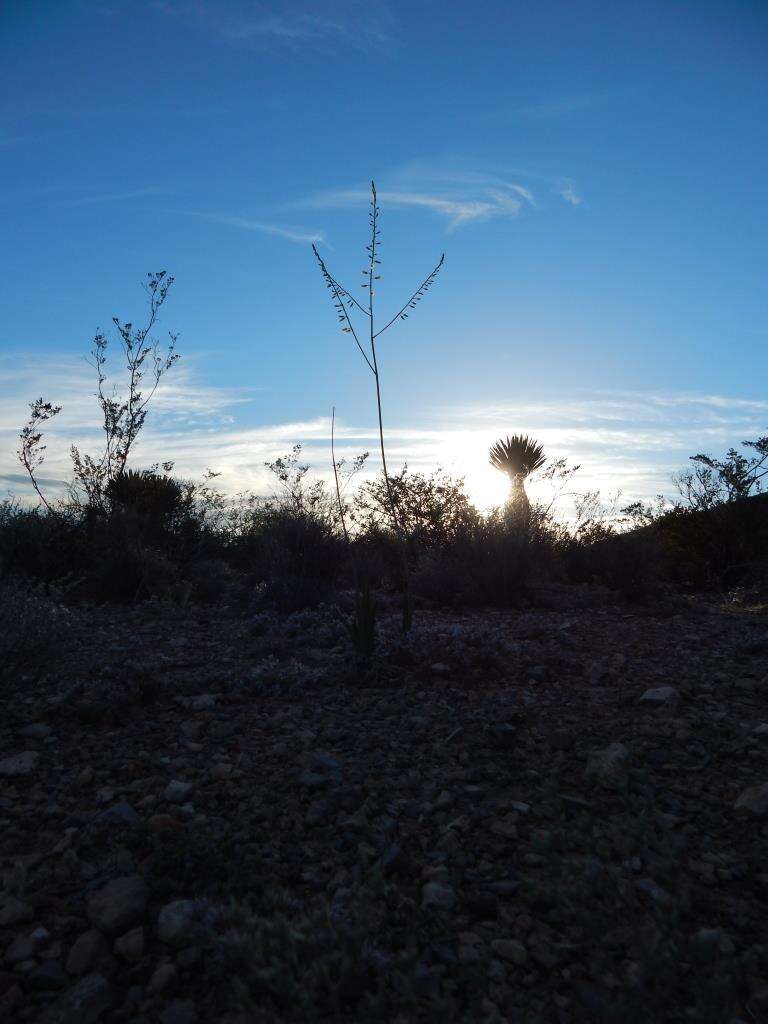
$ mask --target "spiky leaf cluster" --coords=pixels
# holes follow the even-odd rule
[[[490,449],[490,463],[493,467],[506,474],[511,478],[525,478],[543,466],[546,460],[543,447],[526,435],[516,434],[496,442]]]

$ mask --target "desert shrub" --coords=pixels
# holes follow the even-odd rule
[[[63,607],[58,592],[39,583],[32,583],[6,576],[0,579],[0,682],[8,679],[18,671],[42,664],[55,648],[65,633],[69,614]]]
[[[446,544],[480,519],[464,490],[464,478],[453,478],[439,469],[430,475],[409,471],[406,464],[400,472],[389,478],[389,488],[399,518],[411,544],[427,548]],[[359,534],[379,533],[391,529],[391,514],[389,508],[389,496],[385,481],[379,477],[363,484],[356,493],[351,518]]]
[[[648,530],[654,534],[662,548],[668,575],[677,583],[696,588],[718,588],[735,585],[757,578],[764,578],[768,573],[768,495],[759,494],[748,498],[726,502],[702,511],[689,510],[678,506],[655,520]]]
[[[109,481],[105,489],[105,495],[110,511],[130,512],[160,526],[168,525],[189,509],[189,497],[181,483],[169,475],[150,470],[128,470]]]
[[[610,587],[631,602],[644,602],[657,595],[665,580],[663,551],[657,537],[651,532],[642,530],[617,533],[600,528],[569,536],[560,547],[560,561],[567,580],[576,583],[597,583]]]
[[[249,521],[230,544],[230,555],[235,565],[245,570],[257,581],[263,584],[265,596],[282,611],[290,611],[317,604],[326,596],[344,558],[344,543],[329,520],[312,513],[266,504],[253,510]]]
[[[417,595],[440,604],[456,606],[510,606],[522,599],[531,585],[550,578],[557,573],[558,550],[562,542],[561,532],[548,516],[542,516],[535,511],[526,516],[519,516],[501,508],[457,531],[450,543],[424,553],[415,572],[414,589]]]
[[[69,577],[76,576],[82,571],[82,565],[87,556],[87,540],[79,516],[67,512],[51,513],[43,509],[27,509],[12,501],[0,502],[0,575],[13,575],[48,582],[62,581]]]

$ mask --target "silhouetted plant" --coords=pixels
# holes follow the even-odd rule
[[[756,439],[743,441],[742,446],[754,451],[755,455],[745,455],[733,448],[729,449],[723,459],[717,459],[709,455],[700,453],[689,458],[695,465],[693,469],[674,475],[673,481],[686,506],[698,510],[711,508],[723,503],[737,500],[762,491],[762,481],[768,474],[768,435]]]
[[[466,526],[477,521],[479,514],[464,491],[464,478],[453,478],[439,469],[428,475],[410,471],[406,464],[400,472],[390,477],[388,489],[381,478],[367,481],[356,492],[353,514],[356,525],[363,532],[372,532],[389,521],[389,501],[392,494],[403,527],[412,547],[431,547],[447,543]]]
[[[493,467],[506,474],[510,481],[510,507],[523,518],[530,516],[530,503],[525,488],[525,480],[534,472],[543,466],[546,460],[542,446],[529,437],[519,434],[497,441],[490,449],[490,462]]]
[[[120,397],[115,390],[110,395],[105,391],[108,338],[101,330],[96,333],[91,354],[97,377],[97,398],[101,412],[104,435],[104,449],[99,456],[84,455],[75,444],[70,449],[74,472],[73,495],[79,503],[78,492],[82,493],[88,506],[103,509],[107,484],[124,474],[129,457],[145,421],[149,404],[163,376],[179,358],[175,350],[177,335],[169,332],[169,343],[163,352],[158,342],[150,337],[160,310],[174,281],[165,271],[148,274],[147,291],[149,309],[145,326],[135,330],[131,322],[121,323],[117,317],[112,317],[122,346],[128,378],[128,389],[126,397]],[[20,433],[19,459],[30,477],[33,486],[49,512],[52,508],[41,492],[35,473],[43,463],[45,446],[42,442],[41,425],[59,413],[61,408],[39,398],[30,404],[31,417]],[[149,370],[149,392],[142,391],[144,380]],[[172,464],[163,464],[167,472]]]
[[[403,629],[410,629],[412,614],[407,557],[407,538],[405,529],[400,519],[391,486],[387,465],[383,426],[381,383],[376,344],[376,340],[398,320],[405,320],[434,282],[444,262],[444,254],[431,272],[393,317],[382,328],[376,329],[375,310],[376,281],[381,279],[378,269],[381,263],[378,257],[380,242],[380,230],[378,226],[379,209],[375,184],[372,180],[369,221],[371,230],[371,242],[366,246],[367,266],[362,272],[365,281],[361,286],[368,291],[367,308],[332,276],[314,244],[312,248],[327,287],[331,293],[342,331],[351,334],[365,362],[374,377],[379,440],[383,476],[387,490],[392,523],[401,540],[403,576]],[[368,353],[364,348],[351,317],[353,308],[367,318],[367,335]]]
[[[355,602],[352,614],[346,621],[346,625],[358,663],[362,667],[366,667],[370,662],[375,650],[377,640],[376,615],[376,603],[369,583],[367,579],[358,580],[355,595]]]
[[[46,509],[52,513],[51,506],[41,491],[36,475],[36,470],[43,464],[45,451],[47,447],[42,441],[43,436],[41,428],[43,424],[57,415],[61,410],[61,406],[55,406],[51,403],[43,401],[42,397],[30,402],[30,418],[20,432],[19,442],[18,457],[29,476],[33,487]]]
[[[185,506],[185,490],[183,485],[173,477],[150,470],[126,470],[120,475],[110,480],[105,489],[105,496],[111,509],[136,513],[158,523],[168,522],[172,517],[179,514]]]

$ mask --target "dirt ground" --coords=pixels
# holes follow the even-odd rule
[[[0,1020],[46,1022],[343,1021],[768,1021],[768,609],[701,599],[638,609],[576,587],[525,610],[462,615],[421,610],[409,638],[400,636],[394,614],[381,621],[378,657],[370,670],[358,668],[338,614],[326,608],[287,616],[147,603],[136,607],[72,611],[66,641],[45,669],[13,680],[0,695]]]

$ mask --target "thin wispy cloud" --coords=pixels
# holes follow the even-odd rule
[[[558,192],[562,199],[573,206],[579,206],[583,202],[583,198],[577,191],[573,182],[568,181],[561,184],[558,188]]]
[[[89,195],[62,201],[62,205],[70,207],[81,207],[109,203],[129,201],[169,194],[160,188],[143,188],[128,191],[118,192],[94,193]]]
[[[329,247],[324,233],[320,231],[308,231],[298,228],[281,226],[241,217],[221,215],[195,214],[211,222],[242,229],[248,231],[277,236],[298,244],[322,244]]]
[[[605,101],[608,94],[604,93],[585,93],[566,96],[553,97],[532,104],[524,105],[501,114],[504,119],[536,120],[541,119],[547,120],[559,118],[581,112]]]
[[[533,183],[513,179],[512,173],[491,173],[434,165],[421,161],[414,161],[389,172],[377,184],[379,201],[392,208],[426,209],[443,219],[448,233],[467,226],[500,219],[514,219],[539,207]],[[292,205],[316,209],[337,209],[364,208],[370,200],[369,187],[355,187],[324,191],[301,200]],[[551,188],[565,201],[578,206],[583,200],[571,179],[552,180],[539,175],[538,181]],[[536,179],[535,175],[520,175]]]
[[[431,211],[444,219],[449,232],[466,225],[498,218],[513,218],[518,216],[526,205],[534,206],[534,197],[529,189],[521,185],[486,179],[481,182],[464,183],[452,186],[444,183],[427,190],[398,187],[383,187],[378,190],[379,201],[391,207],[419,208]],[[318,209],[339,209],[363,207],[370,201],[370,190],[354,188],[325,192],[305,200],[299,204]]]
[[[386,3],[380,2],[373,9],[361,0],[339,0],[324,5],[321,12],[316,5],[284,2],[261,3],[250,6],[213,0],[156,0],[154,8],[163,14],[171,16],[191,28],[202,28],[233,44],[287,47],[291,49],[310,48],[324,51],[341,46],[352,50],[391,49],[398,36],[398,21]]]

